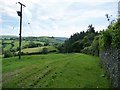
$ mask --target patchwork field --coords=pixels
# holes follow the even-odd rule
[[[44,46],[40,47],[32,48],[27,48],[22,50],[23,53],[36,53],[34,52],[38,53],[36,52],[42,52],[43,48],[47,48],[48,50],[48,52],[55,50],[57,51],[57,49],[53,46]]]
[[[110,84],[106,76],[104,77],[101,76],[104,75],[104,72],[102,68],[100,68],[99,63],[99,58],[97,57],[87,55],[83,54],[71,53],[73,54],[55,54],[51,53],[53,54],[40,55],[36,55],[22,56],[22,59],[20,60],[16,57],[7,58],[3,58],[2,62],[2,66],[3,80],[2,79],[3,84],[3,88],[105,88],[110,87]]]
[[[6,50],[10,50],[11,48],[11,42],[13,42],[14,47],[13,45],[12,49],[17,49],[17,48],[19,45],[19,41],[17,40],[6,40],[3,42],[7,43],[5,44],[5,48],[2,49]],[[30,41],[22,41],[22,47],[28,45],[29,45]],[[43,45],[45,43],[43,42],[32,41],[35,43],[39,43]]]

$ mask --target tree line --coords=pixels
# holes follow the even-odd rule
[[[106,49],[111,47],[115,48],[116,47],[120,47],[120,19],[118,20],[117,21],[117,22],[111,24],[111,26],[110,24],[106,30],[103,30],[99,32],[95,31],[95,29],[92,24],[88,26],[88,28],[86,32],[84,31],[83,31],[79,33],[78,32],[70,36],[70,38],[65,41],[64,44],[63,44],[59,46],[58,45],[58,50],[59,48],[60,52],[65,53],[75,53],[73,52],[79,53],[83,53],[90,54],[98,56],[100,51],[106,50]]]

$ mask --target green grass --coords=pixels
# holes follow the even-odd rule
[[[3,88],[41,88],[39,87],[46,88],[98,88],[106,88],[110,87],[109,81],[108,81],[106,77],[101,77],[104,73],[103,69],[100,68],[99,63],[99,58],[97,57],[92,56],[83,54],[79,54],[76,53],[72,54],[56,54],[38,55],[22,56],[22,60],[18,60],[18,57],[5,58],[2,60],[3,68],[2,66],[3,72]]]
[[[48,51],[57,50],[54,46],[42,46],[42,47],[30,48],[22,49],[22,52],[25,53],[31,53],[38,52],[42,52],[42,49],[44,48],[48,48]]]
[[[10,42],[11,43],[13,41],[14,41],[13,45],[14,43],[14,47],[11,48],[13,49],[17,49],[18,46],[19,48],[19,41],[17,40],[4,40],[5,43],[9,43],[5,45],[7,46],[3,49],[6,51],[6,50],[10,50],[11,46]],[[22,47],[29,44],[30,42],[31,41],[27,41],[23,40],[22,43]],[[42,42],[32,41],[35,43],[39,43],[43,45],[44,45],[44,42]],[[0,42],[1,44],[1,40]]]

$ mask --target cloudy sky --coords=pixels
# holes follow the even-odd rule
[[[106,18],[105,15],[106,14],[112,15],[111,20],[116,19],[117,17],[117,4],[119,0],[0,0],[0,22],[1,28],[0,35],[14,35],[18,36],[19,34],[19,17],[16,12],[20,10],[20,5],[16,2],[20,2],[26,5],[25,9],[24,7],[23,10],[23,19],[22,36],[50,36],[65,37],[69,37],[74,33],[82,31],[86,31],[87,28],[89,24],[93,24],[93,27],[94,25],[96,31],[99,31],[106,28],[109,23]]]

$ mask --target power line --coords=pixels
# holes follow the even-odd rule
[[[32,29],[31,22],[30,23],[27,17],[27,15],[25,15],[25,17],[27,24],[31,32],[34,36],[36,36],[33,31]],[[23,11],[24,13],[25,14],[25,11]]]
[[[17,23],[15,23],[10,31],[11,34],[17,25]]]

